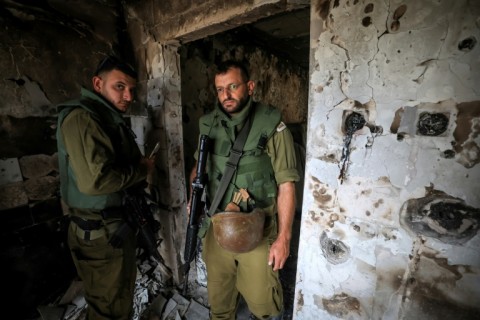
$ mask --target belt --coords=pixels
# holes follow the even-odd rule
[[[71,221],[77,225],[76,232],[77,237],[81,238],[84,240],[94,240],[106,235],[106,233],[103,222],[102,220],[93,220],[83,219],[79,217],[75,216],[71,216]]]

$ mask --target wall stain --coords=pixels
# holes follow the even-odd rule
[[[374,8],[374,4],[372,3],[370,3],[366,5],[364,9],[364,13],[368,14],[369,13],[373,12]]]
[[[404,15],[407,10],[407,6],[405,5],[401,5],[395,10],[393,15],[391,24],[390,25],[390,31],[394,32],[398,31],[400,27],[400,23],[399,19]]]
[[[400,19],[406,12],[407,10],[407,5],[404,4],[404,5],[399,6],[394,12],[393,19],[396,20]]]
[[[304,296],[302,291],[301,288],[298,292],[297,303],[298,310],[299,312],[302,308],[304,304]]]
[[[467,168],[472,168],[480,162],[480,146],[476,141],[480,133],[480,101],[471,101],[471,102],[458,103],[457,108],[456,127],[453,133],[454,140],[453,148],[459,157],[455,160]]]
[[[349,317],[355,318],[361,315],[361,306],[359,301],[357,298],[349,296],[348,294],[342,292],[341,294],[335,294],[332,298],[328,299],[322,299],[322,304],[324,309],[330,314],[339,318],[344,319],[351,318]]]
[[[372,24],[372,20],[370,16],[366,16],[368,17],[364,17],[362,20],[362,25],[365,27],[367,27],[371,25]]]
[[[330,12],[330,0],[317,0],[315,7],[316,13],[324,20],[326,20]]]
[[[463,278],[465,274],[475,274],[479,271],[467,265],[450,265],[447,258],[439,257],[441,253],[422,244],[417,249],[416,255],[410,268],[411,272],[408,280],[405,284],[405,292],[403,303],[409,305],[403,307],[404,313],[401,318],[409,318],[413,317],[418,318],[424,316],[429,318],[450,319],[476,319],[480,310],[478,303],[478,298],[475,294],[457,291],[457,282]]]
[[[383,199],[379,199],[374,203],[374,207],[377,208],[382,204],[384,203],[384,200]]]
[[[320,218],[317,214],[317,213],[313,211],[309,211],[309,213],[310,219],[314,222],[318,222],[316,223],[320,222]]]
[[[475,37],[473,36],[471,37],[469,37],[459,42],[458,47],[459,50],[463,52],[468,52],[472,50],[473,50],[476,45],[477,41]]]

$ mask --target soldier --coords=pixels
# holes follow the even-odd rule
[[[212,204],[199,232],[203,247],[203,256],[207,269],[207,287],[212,319],[234,319],[240,296],[245,299],[253,318],[266,319],[280,319],[283,311],[283,296],[278,271],[282,269],[289,255],[291,235],[295,206],[295,182],[299,180],[296,164],[293,139],[290,132],[281,120],[281,114],[277,109],[252,100],[255,84],[249,77],[248,71],[243,64],[235,61],[226,61],[219,66],[215,78],[215,86],[218,102],[212,112],[199,119],[200,135],[208,135],[212,143],[206,168],[209,179],[207,189],[208,199]],[[242,140],[241,156],[235,169],[228,169],[234,143],[237,138]],[[228,174],[227,170],[234,170],[231,179],[222,181],[222,177]],[[247,138],[238,138],[245,127]],[[192,182],[196,172],[194,167],[190,177]],[[198,161],[198,149],[195,156]]]
[[[123,221],[122,200],[122,191],[145,180],[154,169],[154,158],[149,159],[142,156],[134,139],[133,133],[128,127],[122,115],[128,108],[132,101],[136,84],[136,73],[132,68],[115,57],[109,56],[100,62],[92,79],[93,91],[82,88],[80,99],[63,103],[58,106],[59,113],[57,135],[62,199],[67,208],[71,221],[68,232],[68,243],[78,274],[84,285],[88,320],[109,319],[130,319],[133,313],[133,298],[136,275],[136,244],[134,232],[130,232],[115,249],[109,242]]]

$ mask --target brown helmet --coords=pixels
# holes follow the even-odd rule
[[[234,211],[220,212],[212,216],[212,220],[215,238],[219,245],[226,250],[236,253],[242,253],[250,251],[257,247],[263,237],[263,233],[265,218],[265,212],[261,209],[257,208],[249,213]]]

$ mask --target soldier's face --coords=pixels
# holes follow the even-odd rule
[[[242,77],[241,70],[236,68],[229,68],[226,73],[215,75],[215,86],[219,102],[222,106],[224,111],[229,114],[234,114],[240,112],[247,104],[249,96],[253,94],[254,85],[254,81],[248,81]]]
[[[118,70],[115,69],[108,72],[104,72],[98,76],[94,76],[92,80],[94,90],[103,96],[107,100],[112,103],[113,106],[121,112],[126,112],[126,111],[134,98],[134,90],[136,86],[136,80],[130,76]]]

